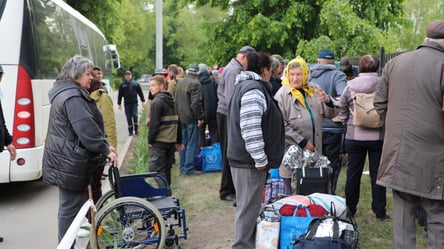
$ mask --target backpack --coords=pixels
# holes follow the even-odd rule
[[[350,110],[353,116],[353,125],[358,126],[369,128],[377,128],[382,127],[383,123],[378,113],[377,113],[373,104],[375,93],[357,93],[356,94],[353,100],[354,110]]]

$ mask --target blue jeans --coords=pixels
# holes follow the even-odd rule
[[[194,165],[193,161],[198,147],[199,135],[199,130],[197,124],[193,123],[194,124],[182,124],[182,142],[184,146],[183,150],[179,152],[180,162],[180,173],[184,174],[194,173]]]

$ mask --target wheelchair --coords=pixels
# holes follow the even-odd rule
[[[187,239],[187,230],[185,214],[185,210],[180,207],[180,203],[178,199],[170,195],[170,190],[167,182],[163,177],[156,173],[134,174],[120,177],[118,167],[110,166],[109,171],[109,178],[111,190],[104,194],[98,201],[96,205],[97,210],[95,222],[95,234],[97,238],[97,248],[105,248],[109,249],[120,248],[169,248],[180,249],[179,239]]]

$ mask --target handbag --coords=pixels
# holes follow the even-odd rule
[[[315,218],[311,216],[309,209],[301,205],[295,208],[294,212],[292,216],[281,216],[280,233],[280,249],[287,249],[293,243],[293,239],[298,237],[301,235],[306,233],[310,223]],[[295,216],[299,208],[304,208],[306,212],[307,216]]]
[[[354,108],[351,112],[353,116],[353,125],[360,126],[368,128],[378,128],[382,126],[382,121],[373,104],[375,93],[356,93],[356,94],[353,100]]]
[[[222,158],[220,144],[218,143],[214,143],[213,145],[209,146],[205,146],[202,150],[203,159],[202,168],[202,172],[214,172],[221,171],[222,169]]]
[[[331,181],[332,167],[302,167],[296,169],[295,173],[296,183],[296,194],[301,195],[309,195],[313,193],[324,193],[331,194]]]
[[[314,218],[310,224],[306,235],[301,236],[296,239],[294,245],[294,249],[316,249],[320,248],[325,249],[354,249],[358,248],[359,231],[356,222],[352,216],[349,216],[349,220],[337,218],[333,202],[331,208],[331,215]]]

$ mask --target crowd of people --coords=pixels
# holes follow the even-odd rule
[[[386,187],[393,189],[394,207],[393,214],[394,248],[415,248],[415,212],[421,207],[427,215],[428,248],[444,248],[444,166],[440,156],[444,148],[444,133],[439,131],[444,125],[444,21],[433,21],[427,28],[427,37],[417,50],[399,55],[387,63],[380,77],[377,72],[381,61],[374,55],[365,55],[360,58],[357,75],[346,60],[341,60],[342,70],[333,65],[337,58],[330,49],[320,50],[316,64],[310,67],[301,56],[286,61],[281,55],[258,52],[251,46],[243,46],[224,68],[192,63],[185,70],[174,64],[156,71],[150,81],[149,96],[147,102],[138,83],[132,79],[132,71],[126,71],[118,95],[117,104],[120,110],[123,102],[128,124],[128,136],[139,135],[138,106],[141,101],[147,112],[149,163],[149,170],[157,172],[171,184],[171,169],[175,159],[175,152],[179,151],[180,175],[185,176],[197,174],[193,162],[197,149],[206,145],[205,132],[208,128],[211,143],[220,142],[222,155],[222,169],[219,196],[222,201],[232,201],[236,207],[235,232],[232,248],[255,248],[255,234],[256,220],[261,206],[262,190],[270,168],[278,168],[285,184],[285,193],[290,195],[295,192],[291,172],[280,164],[286,148],[295,144],[304,149],[324,154],[329,158],[333,172],[331,180],[333,193],[337,192],[336,187],[344,152],[348,155],[345,191],[346,204],[352,215],[356,215],[360,192],[360,181],[365,162],[368,156],[371,182],[372,208],[378,221],[390,219],[386,211]],[[51,107],[43,163],[43,181],[58,186],[59,196],[58,235],[60,240],[86,199],[86,190],[89,182],[93,187],[95,201],[101,196],[101,179],[106,162],[116,162],[116,127],[112,101],[103,86],[101,69],[85,57],[76,55],[66,62],[49,93]],[[373,128],[361,127],[353,123],[353,99],[357,93],[375,93],[374,104],[384,123],[383,127]],[[6,145],[14,161],[15,149],[11,143],[12,139],[0,114],[0,151]]]

